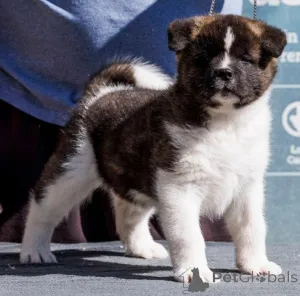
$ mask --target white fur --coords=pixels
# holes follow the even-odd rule
[[[172,85],[173,81],[168,75],[164,74],[160,68],[152,64],[140,62],[136,61],[132,66],[134,72],[134,76],[138,87],[150,89],[161,90],[163,90],[167,88],[171,85]]]
[[[55,227],[69,212],[74,206],[80,203],[94,190],[103,184],[102,180],[98,175],[95,158],[92,146],[84,130],[83,130],[78,140],[76,154],[69,159],[64,165],[65,173],[61,174],[54,182],[45,188],[44,197],[38,203],[32,198],[23,241],[20,259],[23,263],[29,262],[33,263],[50,262],[55,262],[55,257],[50,251],[50,242]]]
[[[235,37],[231,27],[228,27],[227,30],[226,35],[224,41],[225,45],[225,49],[228,53],[229,52],[232,45],[235,39]]]
[[[181,280],[180,276],[187,270],[193,267],[197,267],[203,281],[212,282],[214,277],[208,266],[205,254],[205,244],[199,225],[199,215],[204,215],[212,218],[224,215],[229,229],[236,245],[237,263],[241,270],[254,273],[269,272],[277,274],[282,271],[276,264],[268,261],[265,248],[265,223],[263,215],[264,187],[263,176],[268,163],[269,153],[269,136],[270,114],[268,104],[269,91],[264,96],[248,106],[240,109],[231,109],[224,112],[209,110],[212,118],[207,127],[199,128],[177,126],[166,122],[165,126],[174,144],[178,149],[178,160],[173,172],[157,169],[155,187],[158,197],[157,206],[164,232],[168,240],[176,278]],[[58,176],[56,180],[45,188],[44,198],[37,203],[33,198],[32,200],[21,251],[21,262],[55,262],[55,257],[50,251],[50,242],[54,228],[73,206],[80,203],[97,187],[105,185],[98,173],[93,148],[84,129],[78,138],[77,151],[65,164],[65,172]],[[154,242],[149,231],[149,220],[154,212],[154,204],[147,201],[147,196],[131,189],[130,193],[133,199],[143,201],[143,207],[138,207],[114,196],[117,229],[128,253],[145,258],[166,257],[167,253],[162,246]],[[135,73],[138,73],[139,85],[145,87],[167,87],[167,83],[151,83],[151,71],[145,71],[149,65],[135,66]],[[125,86],[109,86],[99,90],[100,97],[117,89],[124,89]],[[228,29],[227,33],[226,49],[230,47],[234,39]],[[186,272],[182,281],[190,281],[192,272]]]
[[[126,253],[129,255],[140,257],[147,259],[156,258],[166,258],[168,254],[164,247],[154,241],[150,233],[149,226],[149,220],[154,213],[155,209],[151,202],[151,199],[145,197],[140,193],[132,189],[131,195],[139,195],[134,197],[137,200],[141,199],[148,203],[142,206],[136,206],[135,204],[119,198],[113,195],[114,199],[114,204],[116,219],[116,225],[117,231],[126,249]]]
[[[127,194],[131,197],[133,201],[149,205],[150,206],[155,206],[156,204],[152,198],[145,194],[137,191],[137,190],[130,189]]]
[[[229,67],[231,63],[231,59],[228,53],[229,52],[225,52],[224,57],[220,64],[220,69],[225,69]]]
[[[198,222],[199,215],[215,218],[225,214],[227,223],[236,245],[237,251],[237,263],[241,270],[258,272],[267,270],[273,273],[279,273],[281,268],[267,260],[265,248],[265,222],[263,216],[263,175],[268,163],[269,153],[269,138],[270,114],[268,104],[269,91],[264,96],[248,106],[228,113],[216,113],[212,115],[212,119],[207,128],[179,127],[166,122],[166,128],[179,152],[178,161],[173,173],[158,169],[156,179],[156,188],[159,198],[159,208],[162,225],[169,242],[171,257],[177,279],[186,270],[193,267],[197,267],[203,280],[212,282],[212,274],[209,270],[205,256],[205,246]],[[188,273],[183,280],[187,280],[192,274]]]
[[[220,68],[228,68],[231,63],[230,54],[229,56],[230,49],[235,39],[235,37],[231,27],[228,27],[226,33],[224,40],[224,46],[225,52],[224,59],[221,61]]]
[[[61,175],[51,184],[45,188],[44,197],[38,204],[32,196],[32,198],[21,250],[20,261],[23,263],[29,263],[56,262],[55,256],[50,252],[50,244],[52,235],[55,227],[61,220],[75,205],[80,203],[84,200],[97,188],[101,186],[104,190],[108,188],[98,173],[94,152],[91,144],[85,130],[82,130],[78,138],[76,154],[69,159],[64,165],[65,173]],[[129,194],[141,201],[145,204],[145,208],[140,208],[123,201],[115,202],[117,217],[117,228],[129,254],[145,258],[165,258],[168,254],[164,247],[154,241],[151,236],[148,225],[149,220],[153,214],[154,210],[153,202],[149,202],[147,196],[132,190]],[[137,86],[152,89],[164,89],[168,87],[172,84],[172,79],[155,66],[138,60],[127,60],[131,65],[136,80]],[[90,108],[97,100],[110,93],[117,91],[134,89],[132,86],[122,84],[114,85],[110,84],[105,86],[101,85],[92,89],[91,92],[85,102],[85,109]]]
[[[222,93],[218,93],[212,97],[211,100],[219,103],[222,105],[218,108],[209,108],[208,110],[211,115],[214,116],[221,113],[229,115],[233,112],[236,112],[236,108],[234,105],[234,104],[239,102],[239,98],[237,96],[233,95],[226,96],[221,94]]]
[[[89,97],[86,101],[85,105],[86,109],[90,108],[95,102],[104,96],[110,93],[119,91],[124,90],[129,90],[133,89],[133,87],[129,85],[119,84],[115,85],[111,84],[103,86],[104,85],[100,85],[94,88],[92,93],[88,95],[90,96]]]
[[[128,58],[123,61],[120,58],[120,62],[126,62],[131,65],[132,71],[136,82],[136,86],[142,88],[158,90],[162,90],[166,89],[173,84],[173,80],[170,76],[165,74],[158,66],[145,62],[140,59],[132,59]],[[89,97],[86,101],[85,106],[88,110],[97,100],[110,93],[123,90],[130,90],[134,88],[134,87],[130,85],[120,84],[110,84],[106,85],[99,85],[93,88],[92,93],[89,94]],[[116,64],[119,59],[115,59]]]

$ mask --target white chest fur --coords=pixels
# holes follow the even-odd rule
[[[179,154],[178,161],[175,168],[175,173],[170,173],[159,170],[158,174],[158,183],[172,183],[177,186],[191,184],[198,188],[200,199],[202,196],[202,213],[209,216],[221,215],[234,198],[242,194],[244,185],[251,179],[263,174],[268,163],[269,153],[269,136],[270,114],[266,95],[251,105],[238,110],[234,110],[229,114],[216,114],[207,128],[200,128],[188,127],[184,128],[166,123],[166,127],[172,139],[174,145],[178,148]]]

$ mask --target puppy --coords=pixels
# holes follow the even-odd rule
[[[236,247],[236,263],[241,271],[257,274],[269,272],[273,274],[281,274],[281,268],[267,259],[265,242],[266,228],[264,217],[264,174],[269,160],[269,134],[271,117],[268,102],[270,85],[276,73],[277,61],[286,44],[286,36],[282,31],[264,23],[239,16],[226,15],[196,17],[173,21],[168,30],[169,48],[177,53],[178,75],[174,83],[154,66],[137,62],[119,62],[110,65],[93,78],[62,134],[57,149],[47,164],[33,192],[20,258],[23,263],[57,262],[50,250],[50,242],[54,228],[73,206],[82,202],[98,187],[108,191],[114,199],[117,230],[128,254],[145,258],[166,257],[167,251],[154,241],[148,229],[148,220],[157,209],[163,230],[167,239],[175,275],[178,280],[189,282],[192,278],[191,268],[198,268],[202,281],[213,282],[213,274],[207,263],[204,240],[199,225],[199,216],[217,217],[224,216]]]

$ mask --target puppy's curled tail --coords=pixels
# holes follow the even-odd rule
[[[172,78],[166,74],[156,65],[145,62],[140,59],[127,59],[123,60],[118,60],[108,65],[98,72],[91,80],[87,88],[88,92],[92,93],[98,90],[103,87],[112,86],[123,86],[143,88],[147,89],[162,90],[168,88],[173,82]]]

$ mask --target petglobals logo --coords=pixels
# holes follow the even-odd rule
[[[289,6],[300,6],[300,0],[257,0],[257,5],[259,6],[263,6],[267,5],[272,6],[280,6],[282,4]],[[249,0],[250,2],[250,3],[254,4],[254,0]]]
[[[252,274],[244,273],[229,273],[213,272],[213,282],[234,283],[251,283],[255,284],[256,283],[260,284],[262,283],[266,284],[275,283],[280,283],[299,284],[299,276],[291,271],[287,271],[286,273],[277,275],[271,274],[270,272],[264,275],[258,275],[251,273]],[[190,268],[184,272],[181,276],[184,277],[187,272],[192,272],[192,279],[190,283],[183,283],[183,294],[188,294],[198,292],[205,292],[211,286],[202,280],[200,276],[198,268]]]
[[[289,271],[285,274],[275,275],[270,273],[263,275],[257,276],[252,273],[253,274],[238,273],[230,274],[214,273],[213,281],[221,281],[226,283],[239,282],[247,283],[251,282],[252,283],[257,282],[264,283],[273,283],[277,282],[286,283],[299,283],[299,280],[298,275]]]

